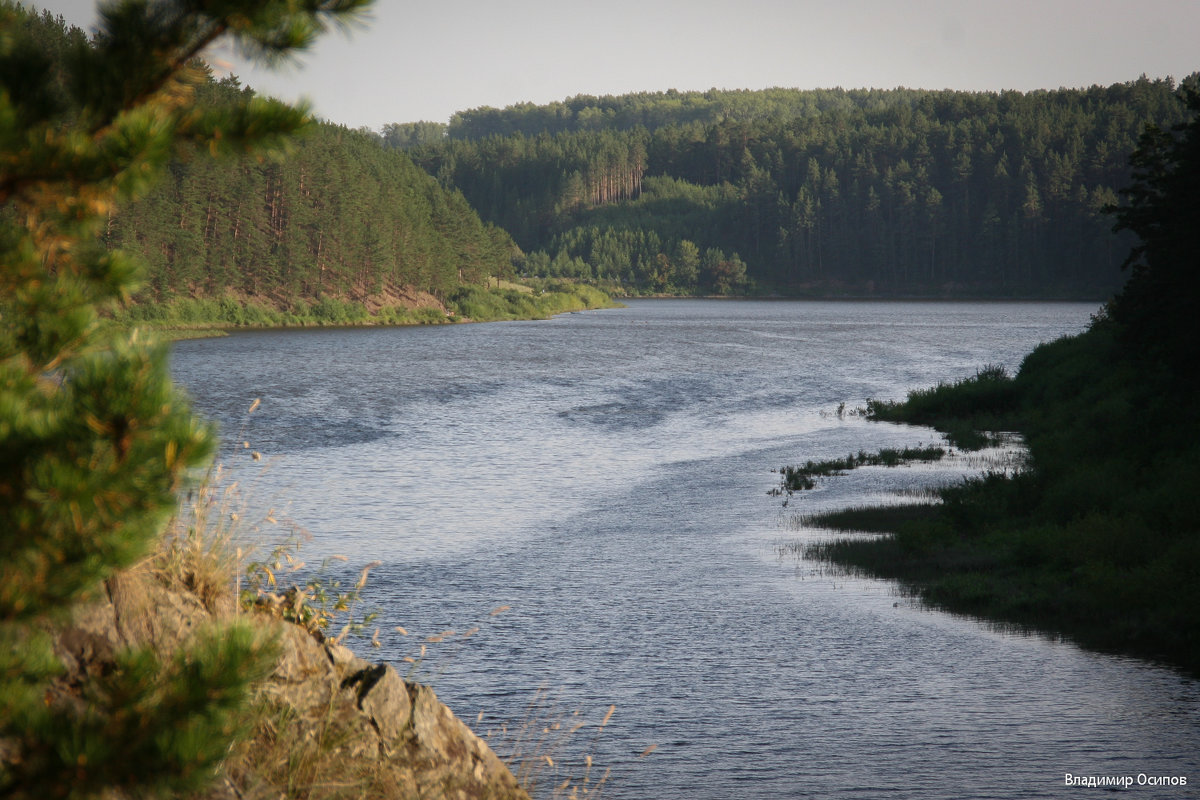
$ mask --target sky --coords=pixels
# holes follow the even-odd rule
[[[295,63],[268,71],[227,51],[213,55],[258,92],[291,101],[307,99],[319,117],[344,125],[378,130],[388,122],[447,121],[455,112],[483,106],[503,107],[524,102],[543,104],[577,95],[614,95],[640,91],[789,88],[896,88],[1024,91],[1111,84],[1148,77],[1180,79],[1200,69],[1200,0],[508,0],[377,0],[368,20],[346,33],[331,32]],[[90,32],[95,23],[94,0],[24,0]]]

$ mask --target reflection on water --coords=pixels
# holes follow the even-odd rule
[[[366,655],[401,662],[428,634],[483,626],[469,642],[432,644],[420,670],[465,720],[520,722],[538,686],[547,686],[563,711],[582,710],[595,726],[611,703],[618,707],[603,733],[583,740],[598,763],[614,770],[603,794],[615,798],[956,797],[1043,797],[1060,793],[1065,775],[1188,774],[1200,786],[1200,690],[1195,682],[1143,663],[1085,652],[1041,637],[1014,636],[901,601],[887,583],[854,579],[779,554],[795,536],[789,510],[767,495],[780,464],[935,441],[937,433],[830,414],[842,401],[851,407],[999,363],[1013,369],[1036,343],[1082,329],[1095,307],[1081,304],[996,304],[637,301],[625,309],[569,315],[548,321],[413,329],[258,332],[176,345],[175,372],[229,433],[225,456],[314,535],[307,557],[346,553],[352,568],[381,558],[367,589],[383,613],[383,649]],[[824,482],[791,503],[803,513],[917,492],[931,481],[955,480],[969,464],[867,469]],[[246,440],[268,455],[269,468],[240,456],[233,443]],[[242,413],[257,396],[264,406],[248,419]]]

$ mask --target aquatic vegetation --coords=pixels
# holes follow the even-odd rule
[[[1200,615],[1194,613],[1200,582],[1193,565],[1200,562],[1200,497],[1194,489],[1200,479],[1200,406],[1171,389],[1174,379],[1122,347],[1112,322],[1100,318],[1086,333],[1039,346],[1027,357],[1015,379],[991,375],[911,394],[909,403],[879,405],[877,418],[918,420],[944,430],[964,420],[979,420],[1002,409],[1004,422],[1024,434],[1029,459],[1023,468],[994,470],[937,491],[937,503],[873,509],[851,509],[802,519],[806,526],[887,534],[807,544],[804,557],[834,563],[855,572],[899,581],[903,590],[932,605],[1008,625],[1066,636],[1086,646],[1161,659],[1190,670],[1200,670]]]
[[[827,460],[818,462],[810,460],[800,466],[784,466],[776,470],[781,476],[780,486],[768,492],[773,496],[791,495],[798,491],[811,490],[816,486],[814,478],[841,474],[860,467],[869,466],[895,467],[910,462],[934,462],[945,456],[947,451],[939,446],[919,446],[900,449],[886,448],[874,453],[863,452],[849,454],[846,458]]]
[[[798,521],[803,527],[822,528],[838,531],[878,532],[896,532],[906,525],[915,522],[927,522],[941,511],[938,503],[907,503],[885,506],[879,505],[859,506],[818,514],[802,516]],[[804,551],[804,554],[819,556],[821,550]]]

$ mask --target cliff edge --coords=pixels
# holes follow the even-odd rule
[[[207,800],[248,800],[288,798],[431,798],[523,800],[530,798],[501,759],[442,703],[431,688],[404,680],[390,665],[369,663],[338,643],[319,641],[303,627],[265,615],[246,612],[277,645],[274,670],[259,686],[253,706],[245,710],[257,721],[254,735],[233,749],[215,786],[203,796]],[[123,648],[148,644],[167,656],[199,628],[236,612],[231,601],[210,609],[193,593],[163,584],[150,568],[139,568],[108,579],[102,599],[77,609],[71,619],[56,630],[56,650],[67,669],[54,688],[50,702],[79,702],[79,690],[89,676],[114,668],[115,654]]]

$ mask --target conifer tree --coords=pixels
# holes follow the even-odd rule
[[[211,434],[170,382],[164,349],[134,332],[112,332],[99,324],[98,311],[132,292],[140,270],[134,259],[101,247],[96,239],[114,205],[145,192],[172,155],[189,146],[220,154],[279,144],[308,122],[305,110],[254,98],[217,110],[197,108],[192,97],[205,68],[195,59],[223,36],[250,54],[271,62],[305,46],[330,25],[348,23],[370,0],[115,0],[102,5],[98,32],[91,43],[78,36],[61,52],[48,52],[37,40],[32,13],[8,0],[0,0],[0,795],[27,798],[170,795],[206,784],[229,746],[250,681],[265,668],[267,654],[246,627],[207,630],[168,661],[145,648],[117,655],[117,669],[81,688],[77,703],[47,702],[49,682],[59,669],[45,627],[96,592],[104,578],[144,557],[157,539],[181,481],[211,454]]]
[[[1156,126],[1148,126],[1130,160],[1135,172],[1130,186],[1122,190],[1126,203],[1108,208],[1117,215],[1116,230],[1128,229],[1140,238],[1124,264],[1132,271],[1128,283],[1110,305],[1113,318],[1123,326],[1123,339],[1142,359],[1163,364],[1177,382],[1193,390],[1200,388],[1200,380],[1196,368],[1200,360],[1200,338],[1196,334],[1196,314],[1200,293],[1200,228],[1196,221],[1196,201],[1200,194],[1200,88],[1193,84],[1182,87],[1179,98],[1188,110],[1189,118],[1167,132]]]

